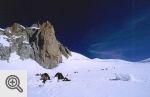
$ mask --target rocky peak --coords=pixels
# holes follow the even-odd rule
[[[18,23],[14,23],[11,27],[11,31],[16,33],[20,32],[24,32],[22,31],[26,28]]]
[[[39,27],[32,27],[34,26],[28,27],[25,28],[25,27],[17,23],[15,23],[10,27],[6,29],[5,30],[3,35],[7,36],[9,38],[6,40],[10,42],[10,47],[7,47],[7,49],[4,49],[4,47],[0,46],[1,51],[0,52],[0,59],[9,60],[9,57],[10,53],[15,52],[19,55],[22,60],[30,58],[34,60],[39,63],[39,64],[45,68],[53,68],[57,66],[58,64],[62,62],[62,55],[64,55],[67,59],[70,55],[71,56],[70,50],[66,47],[61,44],[56,38],[54,28],[52,24],[48,21],[47,21],[42,24],[33,24]],[[8,53],[5,53],[6,52]],[[6,58],[3,58],[4,57]]]
[[[43,31],[41,32],[52,33],[54,34],[55,33],[53,25],[48,21],[44,22],[41,26],[40,24],[40,29]]]

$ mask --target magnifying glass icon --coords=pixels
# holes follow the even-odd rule
[[[5,82],[6,86],[10,89],[17,89],[21,94],[23,91],[23,90],[20,86],[20,79],[15,75],[11,75],[7,77]]]

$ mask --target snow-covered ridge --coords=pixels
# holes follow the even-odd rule
[[[142,62],[150,62],[150,58],[146,59],[141,61]]]
[[[30,27],[31,29],[35,29],[36,30],[37,29],[41,29],[38,27]]]
[[[0,31],[5,31],[5,29],[0,28]]]
[[[22,25],[19,25],[24,29],[26,28]]]
[[[114,62],[118,62],[129,63],[133,63],[125,60],[117,59],[104,59],[94,58],[93,60],[98,62],[103,61],[108,61],[112,62],[110,61]]]

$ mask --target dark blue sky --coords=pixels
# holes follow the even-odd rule
[[[18,22],[24,25],[30,25],[38,21],[42,22],[48,20],[52,22],[55,28],[58,39],[65,45],[69,47],[73,51],[81,53],[91,58],[112,58],[123,59],[133,61],[137,61],[145,59],[150,57],[150,47],[149,43],[150,39],[150,0],[0,0],[0,26],[5,27],[10,25],[14,22]]]

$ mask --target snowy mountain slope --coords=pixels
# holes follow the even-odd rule
[[[10,46],[10,43],[7,41],[8,37],[4,35],[0,35],[0,45],[5,46]]]
[[[145,62],[150,62],[150,58],[140,61],[144,63]]]
[[[11,54],[11,56],[9,62],[5,61],[0,61],[0,69],[2,70],[6,69],[9,70],[15,70],[19,69],[28,71],[28,97],[150,97],[150,92],[149,94],[150,88],[150,64],[146,63],[136,63],[113,59],[109,60],[95,59],[91,59],[84,57],[84,56],[77,53],[72,52],[72,57],[67,60],[65,57],[63,63],[59,64],[59,66],[53,69],[44,69],[38,64],[34,61],[30,59],[24,61],[20,60],[16,53]],[[46,72],[51,76],[51,80],[46,82],[47,83],[43,85],[38,76],[35,76],[36,73],[43,73]],[[70,82],[65,82],[61,81],[57,82],[55,78],[53,77],[57,72],[61,72],[71,80]]]

